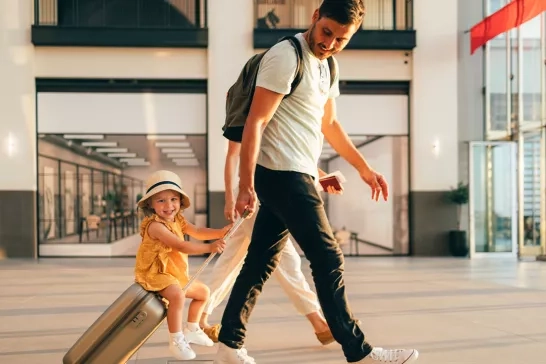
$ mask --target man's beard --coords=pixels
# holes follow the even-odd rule
[[[313,53],[316,57],[322,60],[327,58],[336,53],[332,50],[325,50],[316,43],[314,35],[316,26],[317,25],[313,24],[309,32],[308,43],[309,47]],[[324,52],[321,56],[320,52]]]

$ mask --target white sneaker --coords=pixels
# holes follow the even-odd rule
[[[186,328],[185,328],[183,332],[186,339],[188,343],[192,343],[198,345],[212,347],[210,346],[214,346],[214,342],[206,335],[202,329],[199,329],[195,331],[192,331]]]
[[[171,340],[169,346],[170,351],[175,358],[179,360],[191,360],[196,357],[196,353],[194,352],[185,338],[175,340]]]
[[[219,343],[219,348],[215,359],[213,364],[256,364],[256,360],[248,355],[247,351],[244,347],[240,349],[234,349],[229,347],[222,343]]]
[[[393,349],[389,350],[381,348],[375,347],[370,354],[357,363],[368,364],[388,363],[391,364],[403,364],[412,362],[417,360],[419,354],[417,350],[413,349]]]

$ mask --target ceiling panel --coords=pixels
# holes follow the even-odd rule
[[[57,141],[64,140],[67,147],[80,150],[85,149],[88,153],[99,154],[115,162],[122,163],[125,169],[138,165],[159,165],[177,167],[177,164],[206,167],[206,136],[202,135],[198,136],[184,135],[155,136],[139,135],[104,135],[100,136],[88,135],[54,135]]]

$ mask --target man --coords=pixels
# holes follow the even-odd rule
[[[253,216],[245,221],[229,240],[229,243],[217,260],[211,273],[211,280],[208,285],[211,291],[210,297],[206,305],[199,324],[212,341],[218,342],[219,325],[209,326],[208,318],[216,307],[221,303],[231,289],[242,267],[248,248],[256,215]],[[273,274],[299,313],[305,316],[313,327],[318,341],[323,345],[331,344],[334,339],[323,316],[320,311],[320,305],[315,294],[310,288],[301,270],[301,259],[292,242],[288,239],[282,252],[279,265]],[[236,218],[234,187],[234,183],[240,155],[240,144],[230,140],[226,157],[224,177],[225,187],[225,216],[227,220],[233,222]],[[338,193],[332,188],[326,192],[333,193]],[[319,170],[319,174],[325,175],[325,171]]]
[[[339,78],[330,89],[327,58],[341,51],[361,25],[364,13],[364,7],[361,0],[325,0],[312,16],[312,25],[305,33],[296,35],[303,47],[303,79],[291,96],[283,99],[289,92],[297,62],[295,53],[289,42],[280,42],[267,52],[260,65],[253,101],[245,124],[241,147],[240,178],[236,209],[240,214],[247,207],[253,212],[258,194],[260,206],[247,256],[242,269],[235,283],[223,315],[216,364],[255,363],[243,346],[247,322],[264,284],[276,267],[289,232],[299,244],[310,263],[317,294],[327,322],[334,337],[341,345],[347,362],[400,364],[415,361],[419,355],[416,350],[388,350],[373,347],[366,342],[364,334],[356,323],[347,301],[343,276],[343,255],[334,237],[325,213],[323,203],[315,188],[317,162],[320,155],[324,136],[338,153],[356,169],[363,180],[371,187],[373,200],[377,201],[382,193],[384,199],[388,199],[388,187],[384,178],[370,167],[352,143],[336,118],[335,99],[339,94]]]

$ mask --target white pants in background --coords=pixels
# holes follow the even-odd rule
[[[209,286],[211,293],[210,298],[205,307],[204,312],[209,315],[225,298],[232,288],[244,262],[250,242],[254,224],[257,214],[257,210],[252,217],[243,222],[226,244],[225,250],[220,254],[215,263],[212,271]],[[316,294],[312,291],[301,270],[301,259],[290,239],[289,238],[284,249],[283,249],[279,265],[272,275],[279,282],[298,312],[303,316],[321,310]]]

